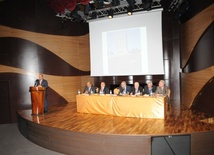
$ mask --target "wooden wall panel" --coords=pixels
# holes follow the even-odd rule
[[[63,97],[69,102],[75,102],[76,100],[76,95],[79,88],[81,91],[82,92],[85,85],[86,85],[87,81],[92,81],[90,82],[94,83],[94,78],[89,76],[56,76],[48,75],[44,74],[44,78],[48,80],[49,87],[50,87]],[[24,70],[6,66],[0,65],[0,73],[10,72],[11,73],[17,73],[25,75],[31,77],[31,79],[36,79],[38,75],[34,72],[29,72]],[[33,86],[34,82],[33,84],[34,81],[32,81],[31,85],[28,86]],[[28,88],[26,91],[28,92]],[[29,99],[25,99],[28,100],[30,100]],[[30,98],[30,94],[29,97]]]
[[[82,70],[89,71],[90,69],[90,51],[89,38],[89,34],[84,36],[79,36],[79,38],[81,41],[79,43],[79,58],[78,60],[74,60],[78,62],[78,65],[79,69],[84,69]]]
[[[19,129],[23,128],[22,130],[27,131],[26,136],[29,140],[39,145],[48,149],[52,150],[66,154],[74,154],[91,155],[98,154],[107,155],[112,154],[135,155],[143,154],[146,155],[151,155],[151,135],[140,135],[142,134],[137,135],[117,134],[114,135],[110,134],[105,134],[95,133],[95,134],[83,132],[78,132],[67,130],[59,129],[51,127],[39,125],[23,119],[24,118],[19,118],[19,122],[23,121],[27,125],[24,127],[19,125]]]
[[[10,27],[2,26],[0,24],[0,37],[6,37],[11,36],[11,28]]]
[[[47,49],[68,63],[74,67],[81,70],[85,71],[89,71],[90,69],[89,60],[90,56],[89,47],[89,36],[88,34],[83,36],[61,36],[44,34],[40,34],[38,33],[21,30],[0,25],[0,32],[0,37],[15,37],[24,39],[35,43]]]
[[[214,4],[208,7],[181,26],[181,68],[183,68],[186,64],[195,46],[199,40],[201,36],[208,27],[214,20]],[[189,107],[191,106],[193,101],[201,89],[207,82],[210,79],[214,76],[213,67],[211,67],[206,69],[199,71],[191,73],[181,73],[180,77],[181,79],[181,103]]]
[[[191,136],[191,154],[194,155],[202,155],[200,154],[213,155],[214,153],[214,132],[206,132],[202,133],[192,133]]]
[[[47,49],[68,63],[72,66],[78,69],[85,71],[90,71],[90,63],[89,40],[89,35],[79,36],[62,36],[42,34],[21,30],[0,25],[0,37],[14,37],[21,38],[26,40],[31,41]],[[73,76],[75,77],[69,76],[65,77],[48,75],[44,74],[45,79],[47,79],[49,83],[49,86],[63,97],[69,102],[76,102],[75,96],[77,93],[77,89],[81,89],[82,91],[87,81],[94,81],[93,78],[85,76],[82,79],[81,76]],[[17,68],[1,65],[1,73],[5,72],[18,73],[28,75],[30,74],[33,78],[37,79],[37,74],[36,70],[25,70]],[[33,85],[34,80],[31,84]],[[50,59],[46,61],[51,61]],[[39,64],[34,64],[37,65]]]
[[[207,28],[213,21],[214,19],[214,4],[204,10],[187,22],[181,26],[181,68],[183,68],[187,62],[196,44],[200,38],[201,36]]]
[[[187,73],[181,73],[181,92],[182,90],[181,95],[182,93],[181,100],[182,104],[187,105],[185,106],[189,107],[193,104],[192,103],[196,96],[202,88],[207,82],[208,81],[214,76],[214,66],[209,68],[208,68],[205,70],[200,71],[192,73],[185,74]]]
[[[29,86],[34,85],[35,80],[38,76],[38,72],[44,73],[44,78],[47,79],[50,87],[48,97],[50,106],[57,103],[75,102],[76,100],[75,96],[78,89],[82,90],[88,80],[94,82],[93,77],[89,77],[90,69],[89,32],[88,22],[75,22],[67,21],[66,25],[67,29],[63,29],[60,20],[52,9],[48,6],[46,1],[40,0],[33,1],[23,0],[19,0],[17,1],[5,1],[0,4],[1,11],[0,18],[0,50],[1,48],[0,57],[0,75],[3,80],[8,79],[10,88],[10,96],[11,114],[12,122],[16,122],[16,110],[21,109],[27,109],[31,107],[29,90]],[[13,90],[14,84],[19,91]],[[29,6],[31,6],[31,9],[22,9]],[[14,11],[4,11],[9,9]]]

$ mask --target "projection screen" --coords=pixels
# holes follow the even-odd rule
[[[89,22],[90,40],[90,54],[91,76],[118,76],[141,75],[155,75],[164,74],[163,63],[162,35],[162,10],[160,9],[158,10],[135,13],[130,16],[125,15],[121,16],[115,16],[111,19],[106,19],[93,20]]]

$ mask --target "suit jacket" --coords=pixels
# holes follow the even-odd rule
[[[165,96],[169,95],[168,94],[168,87],[166,86],[163,87],[163,90],[162,88],[158,86],[156,92],[156,94],[161,94]]]
[[[126,86],[126,94],[130,94],[131,90],[131,87],[127,85]],[[124,90],[120,85],[119,89],[119,91],[120,89],[119,94],[121,93],[122,95]]]
[[[103,92],[105,94],[109,94],[109,89],[106,87],[104,87]],[[101,88],[99,88],[97,93],[100,93]]]
[[[133,95],[135,95],[136,91],[135,87],[133,86],[130,93]],[[143,93],[143,89],[140,85],[138,89],[140,92],[141,93]]]
[[[95,93],[96,92],[96,88],[92,85],[89,91],[89,87],[85,86],[83,93],[86,93],[91,94],[92,92]]]
[[[149,94],[147,95],[151,94],[150,90],[149,89],[147,84],[145,87],[144,85],[144,94]],[[156,92],[156,86],[153,85],[152,89],[152,93],[154,93]]]
[[[43,87],[46,89],[45,94],[46,96],[47,94],[48,83],[47,80],[43,79],[41,83],[42,84],[40,84],[40,80],[38,78],[35,82],[34,86],[36,87],[40,85]]]

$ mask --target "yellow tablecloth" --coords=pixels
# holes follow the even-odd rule
[[[101,95],[86,95],[82,94],[76,96],[77,106],[77,112],[85,113],[100,114],[119,116],[128,117],[149,118],[157,118],[164,119],[165,115],[166,101],[165,97],[149,97],[142,96],[138,97],[126,96]]]

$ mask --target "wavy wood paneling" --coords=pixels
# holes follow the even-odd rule
[[[68,102],[75,102],[76,98],[75,98],[78,88],[82,90],[88,80],[94,82],[93,78],[88,75],[90,71],[90,56],[88,27],[88,23],[84,22],[76,22],[66,21],[67,30],[61,27],[60,18],[57,18],[54,13],[44,0],[31,1],[23,0],[10,2],[8,1],[2,2],[1,8],[0,29],[0,37],[3,42],[1,42],[1,61],[0,66],[1,80],[10,82],[9,83],[10,102],[12,122],[16,122],[16,110],[21,109],[28,109],[30,106],[30,95],[28,91],[30,85],[34,85],[34,81],[38,77],[37,72],[40,72],[44,74],[44,78],[48,80],[49,86],[50,88],[48,97],[51,105],[51,103],[65,103],[65,99]],[[14,85],[19,88],[19,92],[14,90]],[[30,6],[31,9],[24,9]],[[14,11],[4,11],[12,9]],[[58,70],[62,72],[53,72]],[[78,75],[87,75],[82,77]]]
[[[90,60],[89,43],[89,36],[88,34],[83,36],[65,36],[51,35],[32,32],[21,30],[0,25],[0,37],[15,37],[24,39],[35,43],[47,49],[68,63],[72,66],[80,70],[87,71],[91,70],[90,69],[90,63],[89,58]]]
[[[182,68],[185,66],[195,46],[204,32],[213,21],[214,19],[214,4],[208,7],[199,13],[191,19],[181,26],[181,64]],[[197,72],[189,73],[190,74],[182,73],[180,74],[181,84],[181,103],[187,106],[188,107],[190,107],[193,101],[198,93],[201,89],[207,82],[209,79],[213,77],[214,73],[213,71],[214,69],[213,67],[211,67]]]
[[[0,25],[0,37],[14,37],[21,38],[26,40],[31,41],[49,50],[68,63],[72,66],[84,71],[90,71],[90,63],[89,40],[89,35],[79,36],[65,36],[51,35],[43,34],[21,30]],[[94,81],[92,77],[86,76],[83,77],[79,76],[65,76],[67,77],[58,76],[44,75],[45,77],[49,82],[49,86],[63,97],[69,102],[73,102],[77,99],[75,97],[78,89],[82,90],[85,85],[87,81]],[[17,68],[1,65],[0,67],[2,73],[7,72],[24,74],[27,76],[32,76],[37,79],[37,74],[35,71],[25,70]],[[33,86],[33,80],[32,83]]]
[[[181,103],[189,107],[191,106],[193,101],[199,92],[202,88],[207,82],[208,81],[214,76],[214,66],[211,67],[201,71],[185,74],[187,73],[181,73]]]
[[[214,20],[214,4],[213,4],[195,16],[187,22],[181,26],[181,68],[183,68],[186,64],[194,48],[201,36],[208,27]]]
[[[44,74],[44,78],[47,80],[48,80],[49,87],[50,87],[60,95],[65,98],[68,102],[75,102],[76,100],[76,95],[79,88],[82,92],[83,91],[85,84],[86,86],[87,81],[92,81],[90,82],[94,83],[94,78],[89,76],[56,76],[48,75]],[[12,67],[4,66],[5,65],[0,65],[0,73],[17,73],[29,76],[30,79],[36,79],[38,77],[38,73],[33,72],[20,69]],[[34,85],[34,81],[32,80],[32,86]],[[27,89],[26,91],[28,91]]]

